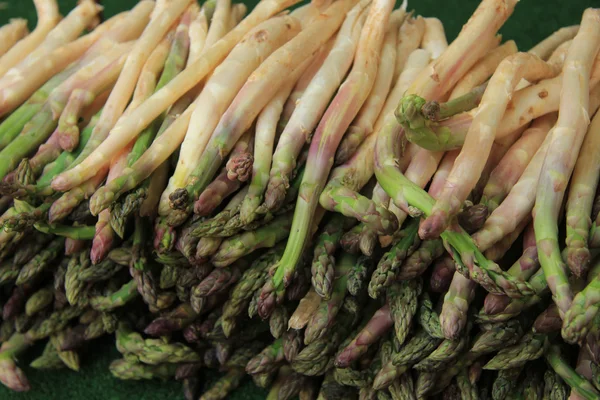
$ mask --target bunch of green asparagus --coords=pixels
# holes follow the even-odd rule
[[[0,28],[0,370],[0,382],[17,392],[31,389],[17,359],[35,343],[47,339],[43,353],[30,364],[32,368],[80,370],[80,351],[102,336],[112,336],[122,357],[110,365],[111,374],[120,379],[175,379],[182,382],[186,399],[225,399],[248,377],[269,392],[268,399],[547,399],[600,399],[600,193],[600,9],[585,9],[580,25],[562,28],[525,53],[496,34],[515,9],[517,0],[483,0],[456,39],[449,44],[439,19],[419,16],[391,0],[316,0],[298,7],[298,0],[263,0],[252,10],[230,0],[142,0],[132,9],[102,21],[100,4],[84,0],[63,19],[54,0],[34,0],[39,22],[30,34],[23,19]],[[213,387],[200,394],[202,378],[208,368],[223,374]]]

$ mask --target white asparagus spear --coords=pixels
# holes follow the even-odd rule
[[[129,101],[142,68],[149,55],[166,34],[172,25],[187,8],[191,0],[173,0],[167,8],[148,24],[129,56],[113,90],[102,112],[101,117],[85,147],[73,164],[73,168],[56,177],[52,184],[55,190],[64,191],[73,188],[86,180],[92,174],[88,171],[81,179],[68,181],[64,176],[70,176],[86,166],[80,163],[105,140],[117,121],[122,115],[126,106]],[[65,185],[60,183],[66,179]],[[130,115],[136,114],[134,110]],[[119,152],[123,146],[118,148]]]
[[[448,44],[442,22],[437,18],[424,18],[425,28],[421,44],[421,48],[429,51],[433,60],[437,59],[447,48]]]
[[[515,41],[509,40],[500,46],[491,50],[462,77],[451,92],[449,99],[454,99],[463,95],[469,92],[476,87],[485,82],[494,72],[502,60],[508,56],[517,52],[517,47]]]
[[[27,20],[20,18],[11,19],[9,23],[5,25],[0,28],[0,57],[5,55],[16,43],[25,37],[28,33]]]
[[[149,16],[154,7],[154,1],[144,0],[139,3],[129,12],[118,14],[97,27],[89,34],[82,37],[55,50],[45,58],[44,63],[31,65],[22,72],[28,78],[21,81],[17,84],[0,91],[0,113],[6,113],[15,108],[51,77],[66,67],[84,52],[83,61],[88,60],[109,50],[118,43],[129,41],[138,38],[147,23]]]
[[[7,71],[0,79],[0,88],[4,88],[28,77],[21,74],[26,68],[37,63],[56,49],[76,39],[97,15],[103,9],[92,0],[84,0],[60,22],[47,35],[42,43],[24,59],[15,66]]]
[[[36,9],[38,22],[36,27],[33,32],[19,42],[0,58],[0,76],[3,76],[6,72],[26,58],[46,37],[61,19],[56,0],[34,0],[34,4]]]
[[[414,50],[419,49],[425,29],[425,20],[420,16],[409,19],[402,24],[399,30],[397,53],[397,57],[395,63],[395,70],[393,80],[394,83],[403,71],[408,58]]]
[[[558,242],[558,217],[567,184],[572,172],[590,121],[589,112],[589,89],[591,70],[600,46],[600,10],[589,8],[584,11],[580,28],[569,49],[563,70],[563,87],[560,98],[559,117],[555,126],[549,134],[550,142],[541,171],[536,196],[534,223],[536,240],[540,263],[554,299],[562,318],[571,305],[573,294],[569,284]]]
[[[374,125],[380,114],[390,91],[392,84],[392,80],[395,69],[397,43],[398,27],[401,21],[395,21],[392,19],[385,37],[380,56],[380,59],[376,79],[367,99],[344,136],[337,150],[336,155],[335,164],[339,165],[349,160],[360,145],[366,138],[373,133]]]
[[[548,58],[556,48],[560,46],[561,44],[574,38],[577,33],[579,29],[579,25],[575,25],[573,26],[563,27],[553,33],[548,37],[543,40],[531,49],[528,52],[537,56],[544,60]]]
[[[247,195],[242,202],[240,209],[240,217],[243,223],[247,224],[253,221],[257,216],[255,212],[262,202],[264,197],[264,192],[267,186],[278,122],[285,103],[293,89],[296,82],[291,75],[289,80],[265,107],[258,116],[256,124],[255,143],[254,153],[259,156],[254,158],[252,177]]]

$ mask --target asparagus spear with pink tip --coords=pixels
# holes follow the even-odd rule
[[[347,15],[336,37],[335,42],[325,61],[308,86],[299,100],[291,116],[280,137],[273,158],[268,185],[265,195],[265,203],[270,210],[278,209],[282,204],[292,172],[296,166],[295,162],[326,109],[328,104],[352,63],[364,20],[365,9],[371,2],[366,0],[356,5]]]
[[[310,148],[306,168],[301,186],[292,224],[291,233],[286,249],[273,278],[273,283],[276,289],[280,290],[289,284],[305,246],[314,214],[318,205],[318,196],[325,184],[325,180],[332,166],[333,156],[343,134],[366,99],[367,93],[375,80],[377,69],[376,59],[382,44],[386,25],[392,11],[393,3],[385,0],[381,0],[372,5],[363,28],[354,63],[352,70],[326,112],[317,129]]]
[[[252,28],[293,3],[293,0],[268,0],[260,3],[245,19],[226,35],[205,51],[201,57],[189,66],[185,71],[139,106],[136,110],[125,116],[117,123],[110,121],[120,116],[122,111],[107,115],[106,122],[99,128],[93,140],[78,161],[78,165],[63,175],[57,177],[53,183],[53,187],[57,190],[66,190],[79,184],[90,177],[90,169],[97,169],[110,161],[111,155],[125,146],[147,126],[178,99],[194,87],[222,61],[229,52],[242,38]],[[176,19],[190,1],[177,2],[178,7],[169,7],[169,12],[161,14],[159,18],[151,23],[146,31],[153,38],[158,40],[140,40],[141,45],[138,49],[140,53],[146,53],[147,47],[152,48],[159,42],[169,25],[163,23]],[[122,74],[113,93],[115,97],[114,102],[120,105],[126,91],[116,90],[122,86],[118,83],[122,80],[124,86],[129,74]],[[163,29],[155,29],[159,24]],[[107,135],[112,128],[109,139]],[[135,72],[140,70],[134,71],[132,65],[131,72]],[[109,98],[109,104],[114,103]]]
[[[589,124],[588,110],[589,96],[589,77],[592,64],[600,47],[600,26],[599,22],[600,10],[587,9],[584,13],[580,29],[569,49],[563,73],[563,84],[566,89],[561,93],[561,100],[558,122],[550,134],[550,142],[540,174],[540,180],[537,188],[534,223],[540,261],[554,300],[562,314],[568,310],[573,297],[566,275],[565,266],[559,250],[558,238],[557,219],[569,176],[573,170],[575,162]]]
[[[540,174],[551,138],[549,133],[542,144],[502,203],[491,214],[486,221],[482,229],[472,235],[475,242],[480,249],[485,250],[489,248],[504,237],[515,231],[518,226],[522,224],[525,219],[530,217],[532,211],[536,200],[536,191],[539,184]],[[600,88],[596,88],[591,92],[590,101],[590,110],[592,111],[597,109],[600,103]]]

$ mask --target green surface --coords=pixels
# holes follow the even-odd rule
[[[119,356],[110,340],[104,340],[89,347],[83,358],[83,367],[79,374],[67,371],[43,372],[24,367],[33,389],[28,393],[13,393],[0,386],[0,399],[31,400],[75,399],[98,400],[136,399],[143,400],[182,399],[181,386],[175,382],[148,381],[140,382],[122,382],[113,378],[108,371],[108,363]],[[520,49],[526,50],[560,27],[579,23],[583,10],[593,5],[600,5],[597,0],[521,0],[514,14],[501,31],[505,39],[515,39]],[[444,24],[448,38],[453,39],[476,7],[478,0],[420,0],[409,3],[409,8],[424,16],[435,16],[441,19]],[[0,10],[0,24],[4,24],[11,18],[20,17],[29,19],[32,30],[35,23],[35,11],[30,0],[5,0],[0,2],[4,6]],[[251,382],[250,381],[229,398],[233,400],[256,400],[265,398],[265,392],[255,388]],[[103,0],[105,17],[134,6],[137,0]],[[35,355],[41,354],[42,349],[38,347],[30,352],[20,361],[20,365],[27,365]],[[64,15],[75,6],[77,0],[59,0]],[[206,378],[207,384],[214,379],[214,374]],[[250,6],[255,4],[255,0],[246,2]]]

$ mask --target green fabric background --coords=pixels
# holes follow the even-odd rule
[[[107,339],[91,345],[82,356],[82,370],[78,373],[65,370],[45,372],[24,368],[33,389],[28,393],[12,393],[0,385],[0,399],[29,400],[80,400],[112,400],[123,399],[150,400],[183,399],[180,383],[173,382],[150,381],[136,382],[124,382],[113,379],[108,370],[109,361],[119,357],[111,340]],[[583,10],[587,7],[600,5],[599,0],[521,0],[514,14],[501,31],[505,39],[515,39],[520,49],[527,50],[540,40],[560,27],[579,23]],[[424,16],[436,16],[443,21],[449,41],[455,38],[461,28],[478,4],[480,0],[421,0],[409,2],[409,8]],[[30,30],[35,26],[36,15],[31,0],[0,0],[0,24],[4,24],[11,18],[18,17],[27,18],[30,22]],[[230,396],[230,400],[257,400],[266,398],[266,392],[256,388],[248,380],[245,385],[234,394]],[[106,17],[132,7],[138,0],[103,0]],[[26,366],[36,354],[42,353],[39,345],[20,360],[20,366]],[[76,0],[59,0],[63,16],[76,5]],[[217,376],[212,375],[206,377],[206,385],[210,384]],[[257,0],[247,0],[246,4],[253,6]]]

